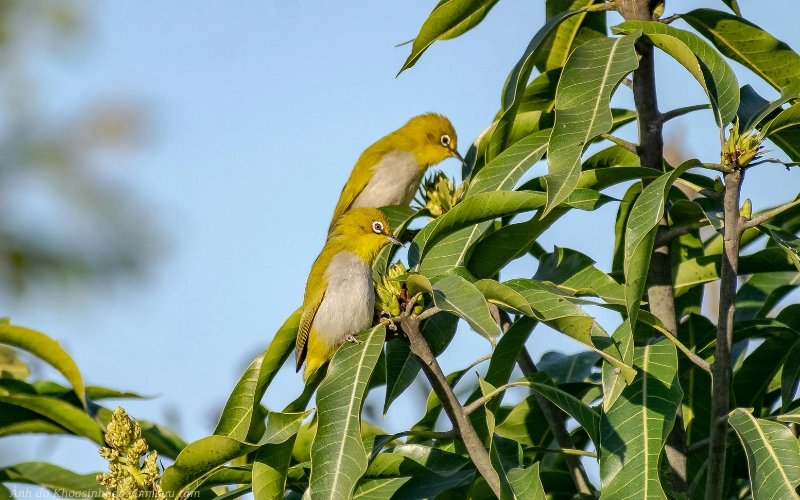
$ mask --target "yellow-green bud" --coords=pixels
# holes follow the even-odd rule
[[[740,216],[745,217],[743,218],[750,219],[752,216],[752,203],[750,199],[749,198],[744,201],[744,202],[740,210]]]

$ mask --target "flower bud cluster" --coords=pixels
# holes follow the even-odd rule
[[[406,274],[407,270],[402,262],[398,261],[388,269],[386,273],[382,278],[381,283],[377,284],[375,288],[375,310],[380,317],[381,313],[387,312],[393,317],[401,315],[405,310],[410,299],[405,283],[396,278]],[[422,312],[424,304],[423,297],[419,296],[416,300],[416,305],[414,306],[413,313],[418,314]]]
[[[434,172],[424,180],[420,187],[419,193],[422,198],[421,205],[428,210],[433,217],[438,217],[446,213],[450,210],[463,198],[464,190],[464,185],[455,188],[455,181],[449,179],[442,171]]]
[[[762,144],[764,140],[764,136],[754,130],[747,131],[741,135],[739,131],[739,122],[737,118],[721,151],[721,160],[724,165],[735,169],[747,167],[752,161],[760,157],[767,152],[763,150]]]
[[[99,451],[100,455],[109,462],[109,472],[98,474],[97,481],[108,489],[103,495],[103,500],[137,500],[141,497],[151,497],[155,500],[166,500],[159,483],[161,474],[157,461],[158,457],[157,452],[148,453],[148,445],[141,435],[141,428],[137,421],[130,418],[122,408],[116,407],[104,438],[109,447],[102,447]]]

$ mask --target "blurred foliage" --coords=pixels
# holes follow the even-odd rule
[[[104,282],[122,275],[137,275],[143,272],[154,256],[158,238],[142,207],[127,189],[115,182],[109,165],[143,141],[146,125],[142,111],[133,103],[118,99],[102,100],[83,104],[65,116],[53,111],[52,88],[38,69],[42,62],[52,63],[67,59],[71,51],[80,50],[88,23],[87,7],[69,0],[27,1],[1,0],[0,5],[0,172],[0,293],[21,296],[34,285],[55,288]]]

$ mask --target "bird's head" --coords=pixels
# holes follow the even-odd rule
[[[457,137],[453,126],[447,118],[435,113],[428,113],[411,118],[400,130],[410,139],[413,146],[413,151],[419,163],[424,169],[437,164],[450,157],[454,157],[464,163],[462,156],[457,152]]]
[[[339,218],[329,238],[338,238],[346,250],[353,252],[366,262],[370,263],[381,249],[389,244],[404,245],[393,234],[388,221],[381,210],[374,208],[363,207],[349,210]]]

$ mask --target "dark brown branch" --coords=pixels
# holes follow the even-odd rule
[[[629,78],[624,78],[622,81],[623,84],[628,87],[632,89],[633,87],[633,81]]]
[[[436,308],[432,308],[415,317],[411,316],[404,316],[400,322],[400,326],[407,336],[409,341],[411,350],[432,387],[455,430],[461,438],[470,457],[478,471],[498,498],[500,497],[500,485],[499,476],[492,466],[488,452],[477,434],[463,408],[455,395],[429,346],[419,330],[422,319],[436,313],[429,313]]]
[[[741,235],[739,208],[741,183],[743,178],[743,171],[736,170],[725,175],[724,222],[723,252],[720,276],[719,309],[716,346],[714,362],[711,366],[712,370],[712,421],[709,439],[709,464],[706,487],[706,498],[710,500],[721,500],[723,496],[728,425],[727,420],[731,379],[731,351],[740,241]]]
[[[575,446],[561,416],[561,410],[541,394],[534,392],[535,397],[542,410],[559,447],[564,450],[575,449]],[[594,496],[593,489],[579,457],[569,454],[564,454],[564,458],[579,494]],[[524,345],[517,358],[517,362],[524,375],[529,376],[539,371]]]

